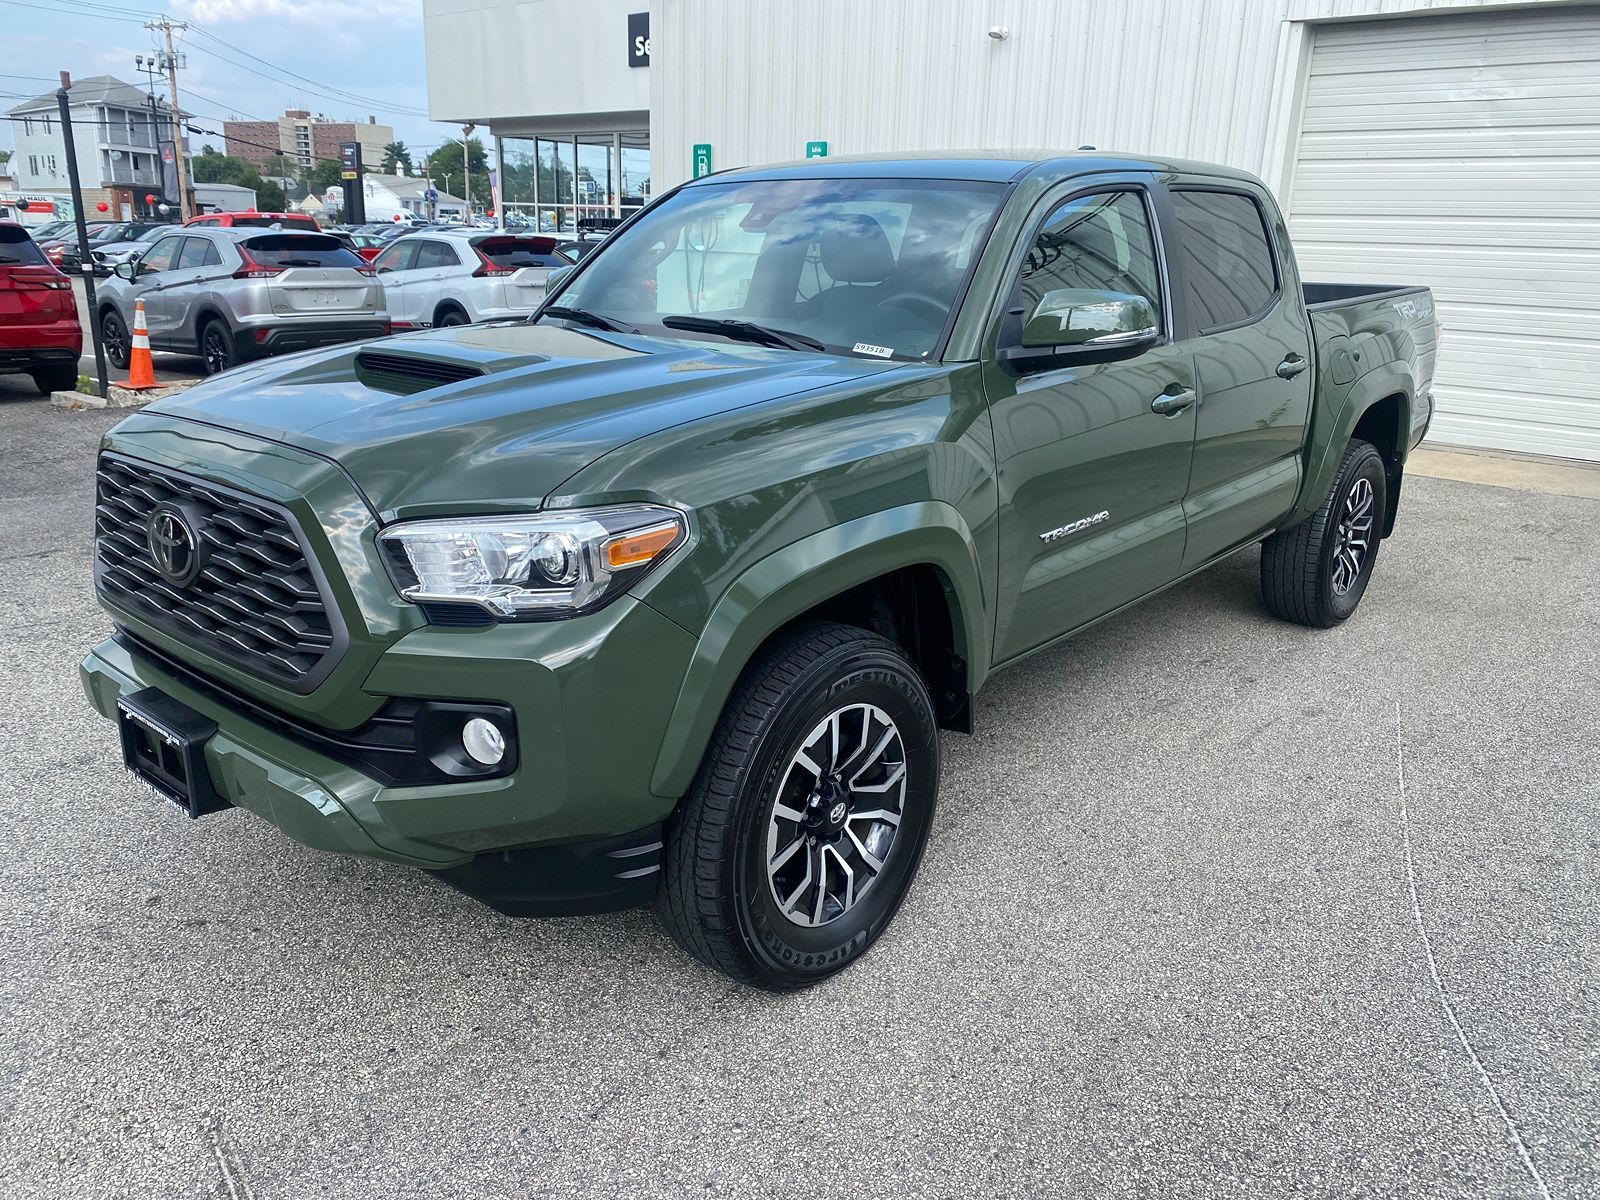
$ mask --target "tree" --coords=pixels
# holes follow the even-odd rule
[[[442,145],[429,155],[427,170],[429,177],[437,181],[440,188],[456,196],[463,196],[465,187],[462,171],[462,144],[457,140]],[[491,203],[487,169],[487,155],[481,140],[474,137],[467,141],[467,160],[471,173],[471,196],[475,206],[486,207]],[[444,178],[447,174],[450,178],[449,188],[445,189]]]
[[[302,172],[297,162],[281,154],[276,154],[268,157],[263,168],[263,175],[268,178],[283,179],[300,179]]]
[[[394,141],[385,146],[380,168],[380,173],[407,175],[412,173],[412,160],[410,152],[402,141]]]
[[[9,162],[13,154],[12,150],[0,150],[0,167],[6,166]]]
[[[270,180],[262,180],[258,179],[255,188],[257,199],[256,206],[262,212],[280,212],[287,211],[288,203],[284,190],[279,184]]]
[[[259,180],[259,175],[250,164],[240,159],[217,153],[213,147],[205,145],[200,153],[191,159],[191,169],[194,183],[228,183],[243,186],[253,186],[245,178],[250,177]]]
[[[325,193],[328,188],[338,186],[342,183],[340,164],[334,161],[323,160],[318,162],[306,172],[304,179],[309,190],[319,195]]]

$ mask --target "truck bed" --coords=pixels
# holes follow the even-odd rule
[[[1418,285],[1405,285],[1304,282],[1302,288],[1304,303],[1309,310],[1316,310],[1342,306],[1353,303],[1370,301],[1429,291],[1426,287]]]

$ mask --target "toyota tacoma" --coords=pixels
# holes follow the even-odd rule
[[[98,459],[95,585],[116,629],[81,665],[88,698],[118,729],[126,767],[191,816],[240,806],[309,846],[420,867],[510,915],[562,915],[649,904],[685,951],[740,981],[780,991],[816,983],[866,952],[905,899],[928,840],[939,785],[941,732],[970,730],[973,696],[994,672],[1258,543],[1265,609],[1282,619],[1326,630],[1353,615],[1395,520],[1408,453],[1427,431],[1438,329],[1426,287],[1303,283],[1274,198],[1254,176],[1217,166],[1085,152],[1045,157],[993,153],[831,159],[716,174],[673,189],[633,216],[580,264],[557,272],[534,317],[423,332],[245,366],[150,406],[109,431]]]

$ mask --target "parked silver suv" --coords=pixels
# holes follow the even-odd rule
[[[286,230],[177,227],[133,260],[117,265],[113,276],[97,292],[97,314],[109,358],[119,368],[127,367],[135,302],[143,299],[151,348],[202,355],[207,373],[216,373],[250,359],[389,334],[390,328],[382,288],[365,262],[341,240],[325,234]]]

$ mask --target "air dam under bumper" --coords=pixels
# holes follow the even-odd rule
[[[255,327],[245,326],[235,338],[240,359],[249,359],[389,336],[391,330],[388,320],[339,321],[335,322],[301,322],[293,318]]]
[[[85,693],[100,714],[114,720],[119,696],[154,687],[218,726],[204,747],[204,764],[218,794],[313,848],[381,859],[436,872],[440,878],[511,916],[548,916],[605,911],[642,904],[655,888],[661,824],[674,801],[651,794],[647,785],[677,686],[639,686],[658,672],[681,679],[694,640],[651,608],[625,597],[596,614],[568,621],[461,630],[427,627],[389,647],[368,684],[389,694],[448,695],[470,679],[516,711],[521,766],[509,777],[388,788],[353,766],[334,760],[292,733],[256,722],[211,689],[201,690],[116,638],[100,644],[81,663]],[[574,657],[572,643],[592,645],[602,631],[609,651]]]

